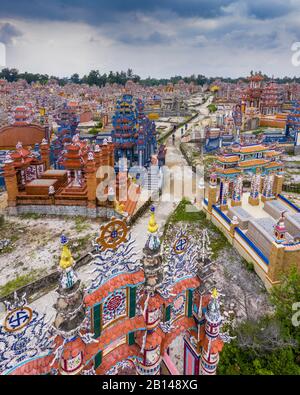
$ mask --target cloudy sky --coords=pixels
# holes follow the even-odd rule
[[[98,69],[103,72],[132,68],[134,72],[142,76],[166,77],[177,74],[183,75],[202,74],[209,76],[230,76],[234,77],[247,74],[252,70],[260,70],[270,75],[281,76],[299,76],[300,68],[292,65],[292,43],[300,41],[300,0],[48,0],[0,0],[0,42],[5,43],[7,50],[7,66],[17,68],[21,71],[29,71],[64,76],[77,72],[82,75],[92,69]]]

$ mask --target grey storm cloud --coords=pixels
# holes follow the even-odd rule
[[[292,10],[295,3],[290,0],[184,0],[75,0],[53,0],[46,2],[43,0],[31,0],[29,5],[27,0],[16,0],[9,2],[5,0],[0,0],[1,15],[4,17],[16,17],[26,19],[60,21],[81,21],[95,25],[99,25],[111,21],[120,21],[130,13],[140,13],[149,14],[154,13],[158,18],[161,12],[164,16],[166,12],[174,17],[179,16],[183,18],[197,17],[208,18],[215,18],[224,15],[226,7],[236,4],[244,4],[248,16],[260,19],[270,19],[284,14]]]
[[[294,7],[299,9],[300,6],[296,7],[294,2],[290,0],[274,0],[270,1],[258,0],[254,0],[247,2],[247,12],[250,17],[254,17],[258,19],[264,20],[271,19],[284,16],[290,12],[294,9]]]
[[[153,45],[164,44],[168,44],[172,42],[172,38],[170,36],[157,32],[155,32],[145,37],[139,36],[123,35],[118,37],[118,40],[124,44],[135,45],[139,46],[140,45]]]
[[[11,43],[13,38],[18,37],[22,35],[22,32],[12,24],[10,23],[0,23],[0,42],[4,43],[5,44],[9,44]]]

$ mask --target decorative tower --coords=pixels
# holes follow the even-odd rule
[[[211,214],[213,205],[215,205],[217,201],[217,174],[215,173],[211,173],[210,178],[208,192],[208,213]]]
[[[137,365],[137,372],[141,375],[155,375],[160,373],[161,353],[161,340],[157,330],[161,321],[162,313],[160,305],[157,301],[157,298],[160,298],[156,291],[160,285],[163,278],[162,267],[162,258],[160,252],[161,244],[158,235],[158,226],[155,219],[155,210],[153,206],[151,209],[151,214],[148,226],[148,238],[144,248],[142,262],[144,269],[145,276],[144,295],[144,303],[143,312],[146,324],[146,331],[139,339],[139,343],[141,347],[142,358]]]
[[[124,157],[128,159],[131,167],[134,160],[134,151],[136,128],[136,120],[135,113],[133,109],[133,99],[131,95],[127,94],[123,95],[122,99],[117,101],[116,111],[114,116],[112,118],[113,127],[112,138],[116,148],[115,154],[116,158],[115,157],[116,163],[120,158]]]
[[[276,240],[277,243],[283,243],[285,240],[285,234],[287,230],[286,229],[284,218],[284,211],[281,215],[281,216],[274,227],[274,233]]]
[[[270,200],[271,200],[274,198],[273,191],[274,178],[274,174],[270,173],[265,176],[262,194],[261,200],[264,202]]]
[[[243,180],[242,176],[239,176],[235,179],[234,184],[232,197],[231,204],[233,206],[239,206],[243,203],[241,202],[242,198],[243,184]]]
[[[66,237],[61,236],[62,252],[59,267],[60,265],[61,274],[59,286],[57,290],[58,294],[58,298],[54,307],[57,312],[53,325],[58,336],[58,343],[59,347],[56,351],[55,359],[58,359],[58,372],[63,375],[75,375],[80,373],[84,366],[83,361],[85,344],[81,338],[80,330],[84,327],[85,311],[83,302],[84,298],[84,294],[81,286],[81,282],[78,278],[73,268],[74,261],[70,251],[67,245],[68,241]]]
[[[95,208],[96,206],[96,190],[97,186],[96,173],[96,168],[93,151],[92,153],[91,150],[88,154],[88,159],[86,163],[85,169],[86,177],[87,188],[88,202],[88,207],[91,208]]]
[[[224,211],[228,210],[228,203],[229,185],[229,181],[225,178],[224,177],[221,181],[220,186],[220,207],[222,211]]]
[[[50,148],[47,140],[45,139],[43,139],[40,148],[41,156],[42,160],[45,164],[45,170],[48,170],[50,167]]]
[[[259,196],[261,181],[261,176],[259,172],[258,172],[252,176],[251,182],[250,195],[248,199],[249,204],[255,206],[259,205]]]
[[[222,349],[224,344],[222,339],[220,337],[220,326],[222,322],[222,317],[220,313],[220,307],[218,301],[218,293],[215,288],[212,293],[210,302],[208,303],[207,310],[205,314],[205,332],[204,339],[202,343],[201,359],[200,364],[200,368],[199,375],[215,375],[217,367],[219,360],[219,353]]]
[[[16,172],[14,165],[14,162],[10,154],[8,154],[5,159],[4,166],[4,176],[6,187],[8,199],[8,206],[10,207],[14,207],[16,206],[16,202],[18,191],[18,184]]]

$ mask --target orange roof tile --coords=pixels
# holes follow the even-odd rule
[[[246,167],[255,166],[264,165],[268,163],[268,161],[263,159],[251,159],[253,160],[248,160],[240,162],[238,165],[240,167]]]
[[[145,328],[146,326],[143,316],[139,316],[132,318],[126,318],[125,320],[119,321],[116,324],[105,329],[98,340],[98,343],[92,343],[87,345],[85,350],[86,354],[86,360],[88,360],[98,353],[99,350],[102,350],[112,342],[122,336],[126,335],[130,332]]]
[[[218,156],[217,159],[218,161],[226,163],[232,163],[237,162],[239,161],[239,157],[238,155],[235,155],[231,156]]]
[[[25,364],[20,366],[11,373],[11,375],[39,375],[46,374],[50,372],[51,368],[56,367],[55,365],[51,366],[49,365],[53,362],[54,355],[49,355],[35,360],[29,361],[29,362]]]
[[[110,293],[119,288],[128,284],[133,285],[144,282],[144,271],[139,271],[134,273],[128,274],[129,273],[121,274],[109,280],[101,286],[94,292],[90,294],[85,297],[85,304],[88,306],[92,306],[106,297]]]
[[[229,168],[225,169],[219,168],[217,166],[216,171],[217,172],[221,174],[231,174],[240,173],[241,171],[241,170],[235,167],[233,168]]]
[[[232,149],[234,152],[246,153],[249,153],[265,151],[269,149],[267,146],[261,145],[254,145],[252,146],[247,146],[235,148],[234,146]]]
[[[132,356],[138,356],[140,353],[140,348],[136,345],[132,345],[122,344],[104,357],[102,362],[98,369],[96,370],[96,374],[98,375],[102,375],[104,374],[112,367],[117,363]]]

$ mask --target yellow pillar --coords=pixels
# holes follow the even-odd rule
[[[88,207],[91,208],[95,208],[96,206],[96,193],[97,185],[96,172],[96,168],[94,159],[93,154],[89,153],[89,158],[86,165],[86,177],[87,187]]]
[[[284,176],[279,174],[276,174],[274,178],[273,191],[273,193],[275,196],[276,197],[280,194],[282,193],[283,182],[284,180]]]
[[[8,201],[8,206],[11,207],[15,207],[16,205],[17,196],[18,192],[18,186],[16,172],[13,161],[9,158],[8,158],[5,163],[4,170],[4,177],[6,186]]]
[[[233,218],[230,225],[230,234],[233,239],[235,234],[235,229],[238,225],[238,221],[236,216],[233,216]]]
[[[283,271],[284,259],[284,252],[285,250],[284,245],[273,242],[269,259],[269,263],[267,276],[271,282],[275,282],[279,281],[280,277],[280,275]]]

